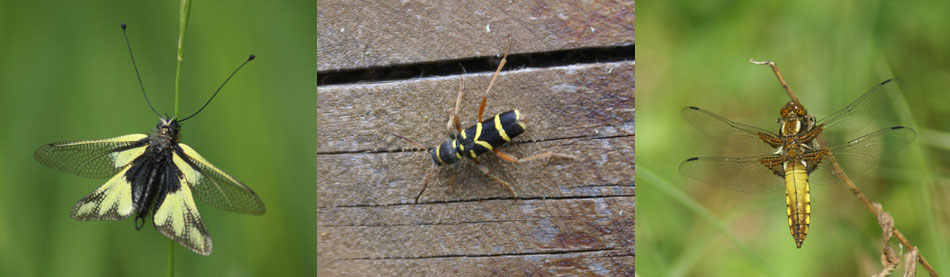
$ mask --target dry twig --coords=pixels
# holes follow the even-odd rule
[[[915,246],[912,250],[905,253],[904,257],[904,261],[903,266],[904,264],[905,272],[904,277],[916,277],[916,262],[919,255],[919,251]]]
[[[877,217],[878,222],[882,229],[882,252],[881,261],[883,268],[881,272],[875,276],[881,276],[879,277],[889,276],[898,265],[899,263],[899,258],[896,252],[889,244],[889,242],[893,235],[894,225],[893,219],[888,212],[883,212]],[[877,210],[883,210],[881,203],[871,203]]]
[[[768,65],[776,76],[780,83],[783,87],[791,99],[791,100],[795,102],[799,102],[797,97],[794,92],[791,88],[786,82],[775,63],[771,61],[756,61],[750,58],[750,63],[761,65]]]

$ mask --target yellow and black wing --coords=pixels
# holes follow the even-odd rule
[[[195,252],[202,255],[210,255],[212,248],[212,240],[207,229],[203,223],[194,201],[195,197],[210,205],[223,210],[248,214],[259,215],[266,211],[263,202],[251,189],[212,165],[191,148],[183,143],[172,147],[172,165],[176,170],[166,170],[166,172],[180,172],[175,177],[180,185],[177,190],[169,191],[159,201],[153,216],[155,227],[162,233]]]
[[[148,142],[145,138],[149,136],[142,134],[132,134],[118,137],[96,140],[75,141],[51,143],[43,146],[36,150],[33,157],[40,163],[54,169],[84,177],[95,178],[105,178],[115,175],[132,161],[143,153]]]
[[[194,201],[192,191],[192,184],[189,180],[190,169],[180,166],[179,157],[174,157],[175,161],[171,166],[176,166],[181,174],[174,174],[179,184],[175,190],[169,191],[159,198],[153,217],[153,223],[158,231],[196,253],[207,257],[212,252],[212,239],[200,216]],[[168,170],[165,172],[176,172],[176,170]],[[173,177],[166,174],[166,178]]]
[[[180,143],[175,147],[173,159],[175,164],[182,172],[194,195],[201,201],[222,210],[254,215],[260,215],[266,212],[264,204],[254,191],[234,178],[211,164],[189,146]]]
[[[70,215],[73,219],[86,221],[93,220],[120,220],[125,218],[134,213],[135,209],[132,199],[132,183],[126,178],[126,174],[131,165],[124,168],[110,180],[93,192],[81,199],[73,208]]]
[[[121,220],[132,214],[135,209],[132,199],[132,185],[126,175],[133,161],[143,154],[148,145],[147,135],[141,134],[134,134],[106,139],[52,143],[42,146],[34,154],[35,159],[42,164],[55,169],[85,177],[99,178],[113,176],[110,180],[96,190],[80,200],[73,208],[70,216],[78,220]]]

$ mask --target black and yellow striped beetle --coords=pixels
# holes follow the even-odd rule
[[[478,114],[478,123],[463,130],[459,120],[458,113],[463,93],[464,84],[460,75],[459,82],[459,91],[454,111],[445,126],[451,138],[429,151],[435,166],[456,165],[456,169],[459,161],[464,157],[472,160],[478,169],[495,181],[505,186],[515,198],[519,196],[508,182],[490,174],[488,168],[479,163],[478,156],[492,150],[500,158],[508,162],[517,163],[532,160],[554,157],[573,159],[577,159],[570,155],[547,152],[523,158],[518,158],[497,149],[524,132],[526,127],[522,121],[524,116],[516,109],[507,111],[482,121],[488,95],[505,63],[510,47],[510,35],[508,35],[505,53],[492,77],[488,87],[482,97]],[[434,171],[426,175],[423,188],[415,198],[416,204],[424,192]],[[395,135],[423,149],[427,148],[404,137],[397,135]],[[454,183],[456,170],[450,179],[450,188]],[[451,131],[454,124],[455,132]]]

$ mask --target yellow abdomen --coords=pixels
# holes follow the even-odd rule
[[[785,173],[786,189],[786,197],[788,221],[790,230],[798,248],[800,248],[807,234],[810,221],[810,196],[808,184],[808,176],[806,171],[804,165],[798,162],[789,162],[786,167]]]

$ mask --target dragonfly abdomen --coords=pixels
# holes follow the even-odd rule
[[[800,248],[807,234],[810,222],[810,196],[807,171],[802,163],[796,162],[789,162],[786,166],[785,175],[787,212],[790,231],[795,241],[798,248]]]

